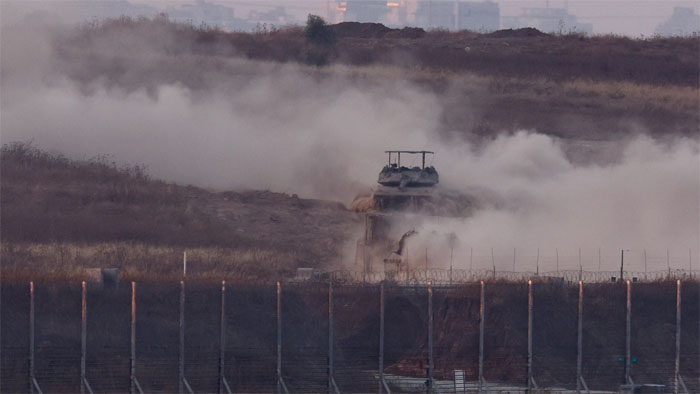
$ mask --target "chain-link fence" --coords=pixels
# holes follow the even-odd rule
[[[697,280],[678,281],[595,283],[572,283],[559,278],[540,278],[535,280],[470,282],[457,285],[407,285],[398,281],[375,284],[346,284],[330,281],[293,282],[276,285],[216,285],[196,283],[123,284],[111,289],[80,285],[2,284],[0,391],[5,392],[259,392],[539,392],[576,392],[577,388],[617,393],[624,384],[664,385],[666,392],[700,392],[699,375],[700,294]]]

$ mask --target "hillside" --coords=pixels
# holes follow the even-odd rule
[[[331,40],[312,40],[301,26],[242,33],[172,22],[161,17],[110,20],[51,31],[44,71],[3,60],[3,112],[15,123],[4,123],[3,135],[46,138],[55,146],[88,147],[101,153],[120,144],[122,154],[131,155],[138,144],[146,148],[134,162],[141,163],[156,155],[177,155],[194,145],[198,161],[217,163],[188,174],[189,179],[216,178],[215,170],[240,169],[239,178],[283,190],[298,181],[308,188],[331,189],[349,201],[362,185],[373,184],[375,165],[354,180],[342,176],[357,157],[339,155],[358,117],[367,117],[366,136],[351,136],[376,152],[392,147],[409,128],[424,127],[425,144],[450,146],[467,140],[475,149],[502,134],[512,134],[522,129],[553,136],[574,165],[616,161],[618,143],[640,134],[665,137],[687,136],[698,139],[698,37],[634,39],[608,36],[546,35],[533,29],[505,30],[487,34],[387,28],[376,24],[345,23],[322,27]],[[147,167],[120,165],[124,157],[73,160],[83,152],[54,155],[20,143],[2,147],[2,246],[4,275],[23,280],[42,271],[54,277],[72,278],[79,274],[75,267],[97,265],[123,267],[125,279],[144,278],[147,271],[163,278],[176,278],[185,248],[199,273],[223,271],[228,275],[256,276],[339,263],[348,265],[361,220],[339,204],[266,191],[215,191],[150,179]],[[271,141],[298,152],[271,165],[258,157],[277,156]],[[114,112],[134,111],[136,122],[114,122]],[[3,29],[4,40],[21,37],[22,26]],[[35,125],[36,113],[59,114],[45,124]],[[383,141],[371,133],[374,128],[394,128]],[[34,99],[25,81],[41,82]],[[295,170],[279,176],[277,168],[295,163]],[[10,46],[4,60],[22,56]],[[333,163],[322,172],[315,165],[322,160]],[[233,164],[228,158],[236,155],[249,158]],[[172,140],[187,148],[170,151]],[[73,111],[67,118],[78,123],[63,122],[63,111]],[[386,112],[372,110],[387,101]],[[158,106],[170,102],[176,110]],[[258,165],[248,172],[248,162]],[[149,139],[152,132],[163,139]]]
[[[345,239],[358,220],[341,204],[264,191],[212,192],[198,188],[172,184],[150,178],[141,166],[119,166],[103,157],[86,160],[72,160],[60,155],[47,153],[27,144],[17,143],[2,146],[0,196],[2,202],[2,280],[67,279],[81,276],[83,267],[121,267],[125,279],[166,279],[179,277],[183,251],[188,250],[189,273],[193,278],[209,276],[254,278],[260,275],[291,274],[297,266],[316,267],[337,260],[336,249]]]
[[[687,37],[634,39],[609,35],[588,37],[580,34],[547,34],[531,28],[501,30],[485,34],[468,31],[450,32],[441,30],[425,31],[419,28],[392,29],[376,23],[347,22],[325,26],[314,36],[307,35],[303,27],[295,26],[268,29],[264,27],[253,33],[226,32],[204,26],[197,27],[190,25],[171,22],[165,17],[150,19],[133,19],[126,17],[86,26],[65,38],[64,44],[78,41],[87,47],[99,43],[104,43],[112,37],[151,32],[159,35],[172,34],[173,40],[156,40],[149,44],[174,54],[194,53],[211,56],[241,56],[253,59],[280,62],[296,62],[317,65],[343,64],[357,66],[388,65],[411,69],[451,72],[470,72],[502,78],[543,78],[559,81],[579,79],[583,80],[628,82],[642,84],[698,87],[698,37]]]
[[[151,20],[123,18],[96,23],[55,34],[53,41],[53,66],[88,93],[101,84],[131,91],[145,88],[154,95],[162,84],[179,84],[195,92],[202,92],[222,84],[238,90],[241,86],[240,78],[280,75],[280,64],[298,64],[301,72],[317,80],[347,79],[358,87],[406,81],[433,93],[439,98],[442,109],[440,131],[443,135],[492,136],[504,130],[535,129],[542,133],[566,138],[589,139],[617,139],[640,132],[658,135],[678,134],[698,137],[699,37],[634,39],[613,36],[549,35],[533,29],[503,30],[487,34],[469,32],[425,31],[413,28],[391,29],[378,24],[343,23],[323,27],[328,40],[309,39],[302,27],[294,26],[248,33],[223,31],[171,22],[162,17]],[[253,68],[233,63],[236,58],[264,62]]]
[[[119,286],[86,286],[87,378],[98,392],[125,392],[131,383],[129,322],[137,320],[138,377],[146,392],[175,392],[179,360],[186,360],[186,375],[196,392],[218,390],[221,360],[235,392],[274,392],[277,349],[284,349],[284,377],[292,391],[321,392],[328,387],[329,336],[334,339],[335,375],[341,392],[376,391],[381,326],[385,330],[383,364],[393,391],[402,393],[406,381],[424,393],[430,343],[434,344],[434,376],[451,387],[455,369],[463,369],[470,382],[479,378],[479,331],[482,326],[486,382],[523,386],[527,371],[528,278],[533,280],[533,365],[537,382],[548,391],[576,385],[578,290],[576,281],[562,275],[568,256],[583,276],[582,256],[596,247],[598,274],[617,267],[619,249],[630,247],[657,269],[668,267],[666,280],[633,279],[631,353],[635,382],[669,384],[674,373],[676,284],[670,270],[683,279],[681,373],[695,389],[698,366],[698,283],[693,276],[698,244],[682,245],[681,256],[669,241],[697,240],[697,165],[700,124],[699,37],[632,39],[612,36],[548,35],[533,29],[503,30],[487,34],[388,28],[377,24],[344,23],[319,27],[316,37],[298,26],[242,33],[172,22],[163,17],[98,21],[75,27],[47,27],[40,38],[25,34],[32,26],[3,27],[3,144],[0,156],[2,387],[14,391],[24,390],[29,372],[29,281],[36,281],[36,371],[43,389],[52,392],[78,392],[81,362],[80,285],[90,267],[120,267]],[[411,215],[424,225],[404,256],[406,282],[386,280],[385,253],[393,239],[377,239],[369,281],[356,260],[365,226],[389,227],[408,237],[413,220],[368,220],[339,203],[374,183],[387,149],[433,149],[439,156],[440,186],[478,199],[468,218]],[[626,287],[615,272],[613,282],[585,284],[582,371],[592,390],[617,390],[624,374]],[[320,280],[301,281],[294,277],[299,267],[354,270],[345,277],[324,273]],[[433,271],[449,274],[449,286],[433,281],[429,316],[427,287]],[[184,251],[187,255],[187,298],[180,294]],[[385,285],[385,324],[380,321],[379,280]],[[130,281],[136,281],[138,307],[132,316]],[[602,265],[600,240],[616,255]],[[483,292],[472,270],[490,273]],[[335,338],[330,335],[329,302],[333,299]],[[284,345],[277,345],[281,314],[284,318]],[[544,272],[546,252],[557,276]],[[651,248],[665,248],[664,262],[651,253]],[[470,281],[453,280],[453,267]],[[634,258],[623,249],[625,270]],[[404,159],[403,166],[433,165]],[[507,247],[506,261],[493,251]]]

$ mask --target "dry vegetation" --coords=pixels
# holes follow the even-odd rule
[[[181,84],[196,92],[243,76],[260,75],[262,67],[269,73],[280,72],[274,66],[283,63],[296,63],[300,71],[319,79],[344,77],[361,87],[363,82],[375,84],[379,81],[409,81],[436,94],[443,109],[440,132],[492,135],[504,130],[535,129],[544,134],[587,139],[607,139],[640,132],[639,125],[644,125],[644,132],[657,135],[678,134],[697,137],[700,120],[697,109],[700,104],[698,56],[699,37],[634,39],[613,36],[549,35],[533,29],[503,30],[488,34],[469,32],[425,31],[413,28],[397,30],[377,24],[343,23],[326,27],[333,40],[310,41],[302,27],[293,26],[250,33],[232,32],[171,22],[162,17],[150,20],[124,18],[86,25],[77,30],[57,35],[55,45],[56,67],[88,91],[101,82],[129,90],[144,89],[154,93],[161,84]],[[230,61],[242,58],[264,62],[253,69]],[[142,56],[156,56],[157,62],[144,62]]]
[[[84,277],[84,267],[120,267],[124,280],[174,280],[181,276],[183,251],[188,251],[188,279],[268,279],[291,274],[297,266],[317,266],[332,259],[334,243],[342,242],[345,220],[352,223],[349,214],[341,205],[318,202],[270,192],[213,193],[197,188],[174,185],[149,178],[141,166],[121,167],[103,157],[80,161],[49,153],[24,143],[13,143],[2,147],[0,197],[2,201],[1,244],[3,281],[19,281],[49,279],[70,280]],[[276,212],[280,209],[306,216],[314,216],[317,221],[334,220],[320,236],[313,223],[294,217],[280,217]],[[217,214],[216,209],[222,201],[235,212],[236,220]],[[275,227],[268,238],[265,233],[269,227]]]
[[[627,81],[636,83],[660,85],[666,84],[699,87],[697,58],[699,37],[686,37],[634,39],[610,35],[588,37],[578,34],[555,35],[542,33],[534,29],[504,30],[483,34],[468,31],[450,32],[440,30],[430,31],[415,28],[391,29],[379,24],[347,22],[329,26],[328,30],[334,39],[322,44],[309,42],[302,27],[292,26],[275,29],[261,29],[253,33],[225,32],[213,28],[170,22],[166,17],[133,19],[125,17],[86,25],[75,34],[64,39],[81,41],[84,45],[116,32],[131,31],[154,31],[175,36],[177,42],[187,44],[164,48],[174,54],[190,52],[214,56],[242,56],[252,59],[313,64],[390,65],[427,70],[465,71],[485,75],[520,78],[545,77],[552,80],[570,80]]]
[[[194,92],[224,83],[221,77],[242,78],[264,72],[275,72],[275,62],[299,63],[298,69],[314,77],[371,83],[383,80],[407,81],[435,93],[442,108],[440,132],[491,136],[504,130],[535,129],[544,134],[583,139],[614,139],[625,134],[642,132],[699,136],[698,37],[634,39],[613,36],[547,35],[532,29],[506,30],[489,34],[387,28],[381,25],[350,23],[327,26],[334,39],[311,42],[302,27],[293,26],[250,33],[230,32],[168,21],[166,17],[133,19],[125,18],[87,24],[55,35],[53,65],[59,74],[75,81],[87,93],[101,84],[132,90],[155,91],[161,84],[181,84]],[[190,251],[191,274],[203,278],[280,276],[300,266],[319,266],[338,259],[338,250],[357,219],[340,205],[266,192],[237,192],[217,193],[150,179],[142,166],[120,166],[104,157],[76,161],[36,149],[31,144],[13,143],[2,147],[2,279],[76,278],[86,266],[118,266],[128,279],[178,278],[183,250]],[[229,61],[240,57],[260,61],[243,65]],[[153,61],[138,61],[143,54],[153,54]]]
[[[478,33],[388,29],[377,24],[343,24],[330,27],[336,39],[324,45],[309,44],[300,26],[235,34],[158,19],[121,19],[86,25],[56,39],[64,73],[89,91],[90,84],[98,80],[129,89],[179,82],[193,90],[213,82],[185,67],[153,67],[131,72],[119,61],[126,51],[100,52],[101,40],[119,38],[121,33],[142,35],[178,62],[198,64],[208,57],[218,71],[233,73],[223,60],[236,56],[272,62],[300,62],[302,70],[318,77],[370,80],[393,78],[410,81],[437,92],[444,109],[442,131],[464,130],[487,135],[518,127],[582,138],[605,138],[625,119],[640,120],[654,131],[698,136],[698,37],[636,40],[611,36],[547,35],[531,30]],[[1,271],[3,286],[4,345],[13,343],[6,359],[24,388],[28,336],[18,322],[27,322],[26,280],[70,283],[39,287],[39,347],[55,346],[56,359],[66,360],[62,345],[76,343],[77,282],[89,267],[120,267],[122,281],[173,282],[181,277],[183,251],[188,252],[188,281],[269,281],[293,274],[296,267],[320,267],[338,258],[338,250],[360,220],[339,204],[268,192],[215,192],[151,179],[143,166],[120,166],[106,157],[78,160],[39,150],[30,143],[10,143],[0,151]],[[522,382],[525,371],[527,300],[524,283],[494,282],[487,285],[486,367],[493,380]],[[617,284],[587,284],[584,374],[603,388],[619,385],[624,338],[624,287]],[[538,372],[538,381],[553,386],[569,383],[575,361],[576,288],[535,284],[537,366],[551,366]],[[436,377],[449,378],[457,364],[474,380],[477,371],[479,298],[476,283],[456,289],[439,289],[435,294]],[[255,362],[267,359],[274,344],[274,288],[233,286],[227,303],[237,323],[229,326],[230,345],[239,350],[259,346],[262,353],[234,354],[249,369],[237,375],[239,386],[270,383],[273,372],[262,376]],[[665,377],[658,365],[671,365],[675,294],[672,282],[636,283],[634,347],[639,350],[638,376]],[[387,371],[424,376],[426,355],[425,292],[397,287],[387,289]],[[364,372],[376,367],[375,353],[378,327],[377,288],[339,286],[336,292],[338,365],[351,362]],[[286,354],[308,356],[313,346],[325,347],[326,286],[313,291],[291,289],[285,296]],[[139,358],[161,362],[175,323],[178,299],[170,283],[141,286],[139,324],[146,329],[138,340],[155,346],[139,348]],[[189,289],[190,308],[206,318],[188,320],[188,345],[194,359],[212,346],[212,326],[218,330],[218,287],[209,284]],[[92,292],[90,319],[112,328],[128,322],[128,286],[113,292]],[[688,349],[698,349],[697,337],[684,337],[683,377],[697,370]],[[94,376],[104,375],[118,392],[129,377],[115,378],[112,363],[90,369]],[[697,284],[684,284],[684,317],[697,310]],[[115,335],[126,345],[128,329],[95,336],[93,350]],[[50,367],[60,375],[73,374],[70,364],[64,361]],[[697,319],[683,319],[684,333],[698,333]],[[71,69],[70,62],[75,56],[86,60],[89,67]],[[167,388],[175,380],[152,379]],[[353,375],[348,387],[359,384]],[[125,302],[106,302],[120,296]]]
[[[58,281],[73,282],[86,279],[85,268],[120,268],[120,281],[160,281],[173,282],[182,279],[183,261],[183,251],[187,250],[187,277],[189,281],[199,281],[214,282],[225,280],[236,283],[241,281],[266,282],[285,276],[293,275],[294,263],[302,258],[293,251],[282,251],[270,249],[223,247],[207,247],[185,248],[177,246],[157,246],[140,243],[124,242],[96,243],[69,243],[63,242],[41,243],[21,243],[3,242],[0,249],[3,259],[2,275],[4,281],[13,282],[46,281]]]

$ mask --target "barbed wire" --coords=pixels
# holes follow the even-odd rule
[[[455,370],[464,371],[466,391],[478,390],[479,294],[474,272],[438,270],[412,271],[416,280],[408,286],[379,275],[373,279],[385,281],[385,339],[383,357],[386,384],[395,392],[425,391],[429,364],[429,319],[427,309],[426,281],[449,284],[433,287],[433,389],[442,392],[455,392]],[[585,271],[561,271],[555,276],[521,273],[504,279],[505,272],[478,271],[486,279],[484,333],[484,378],[490,392],[523,391],[527,377],[527,285],[523,279],[533,280],[533,371],[538,383],[550,393],[570,391],[576,384],[576,310],[578,302],[576,286],[560,287],[569,274],[587,278]],[[277,366],[275,292],[270,285],[226,288],[225,344],[219,344],[221,288],[199,284],[187,287],[183,321],[185,342],[183,354],[185,376],[195,392],[218,392],[222,353],[225,378],[236,392],[276,392]],[[329,371],[329,283],[339,276],[281,284],[282,319],[281,370],[291,392],[319,392],[327,390]],[[334,379],[341,392],[373,392],[378,390],[380,285],[355,280],[334,285]],[[37,291],[37,325],[33,360],[36,378],[45,392],[75,392],[80,390],[81,362],[80,292],[39,287]],[[177,392],[179,365],[178,286],[143,284],[136,294],[135,370],[141,386],[148,392]],[[87,292],[86,377],[95,392],[129,392],[131,359],[129,333],[131,290],[123,287],[112,290],[93,289]],[[634,294],[633,373],[639,383],[673,384],[675,327],[676,283],[651,281],[670,279],[659,272],[638,281],[649,281]],[[616,391],[624,372],[624,288],[603,280],[589,288],[583,311],[584,335],[582,370],[590,389]],[[0,322],[3,333],[0,356],[0,392],[23,392],[28,389],[29,364],[28,321],[29,308],[27,286],[3,286],[0,290],[5,301]],[[691,392],[700,392],[698,376],[698,282],[694,280],[682,286],[687,305],[681,314],[686,325],[682,332],[681,373]],[[623,272],[624,281],[634,272]],[[601,277],[612,272],[595,272]]]
[[[454,269],[429,269],[425,270],[413,270],[397,272],[368,272],[344,270],[339,270],[326,272],[318,271],[310,278],[292,278],[286,282],[310,282],[322,280],[330,280],[337,283],[351,284],[356,283],[378,283],[386,281],[401,285],[409,285],[426,284],[430,282],[435,285],[453,285],[483,281],[503,280],[508,281],[554,281],[558,279],[568,282],[577,282],[581,280],[587,283],[596,283],[615,282],[629,280],[635,282],[673,280],[686,280],[700,278],[700,270],[685,270],[681,269],[643,272],[635,271],[595,271],[569,270],[538,272],[527,271],[519,272],[482,269],[478,270]]]

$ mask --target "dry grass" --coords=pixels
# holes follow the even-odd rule
[[[411,82],[435,92],[444,108],[444,130],[463,130],[485,134],[520,128],[535,128],[541,132],[564,136],[561,123],[581,125],[570,132],[574,137],[593,138],[619,128],[619,119],[638,119],[652,130],[664,131],[672,124],[683,134],[698,135],[698,37],[637,40],[612,36],[588,37],[573,35],[523,37],[509,33],[498,37],[470,32],[432,31],[408,36],[397,30],[378,36],[373,32],[347,30],[332,46],[318,48],[306,42],[301,27],[229,33],[210,28],[170,22],[165,18],[137,19],[124,18],[85,25],[70,34],[56,38],[56,52],[69,63],[79,56],[91,67],[66,70],[68,76],[87,83],[103,78],[141,87],[143,81],[115,76],[112,58],[98,49],[128,35],[128,44],[150,37],[144,50],[159,52],[179,63],[184,57],[199,65],[237,56],[264,61],[300,63],[299,69],[314,76],[355,80],[367,83],[390,80]],[[126,278],[177,277],[179,272],[172,264],[180,262],[183,249],[189,250],[201,259],[202,275],[220,270],[216,275],[253,275],[289,269],[299,261],[319,261],[333,250],[335,239],[327,238],[328,249],[320,254],[299,239],[316,235],[297,231],[297,239],[278,243],[242,233],[213,215],[202,215],[191,202],[209,195],[206,191],[150,179],[142,166],[119,166],[104,156],[78,161],[41,151],[30,144],[17,143],[2,146],[0,196],[2,203],[2,260],[4,278],[49,275],[67,278],[81,276],[83,267],[106,264],[122,267]],[[144,70],[148,84],[180,82],[187,86],[202,86],[201,76],[190,72],[173,72],[168,67]],[[309,66],[310,56],[325,57],[328,67]],[[49,263],[52,255],[61,257],[60,263]],[[480,114],[475,121],[469,113]]]
[[[174,281],[182,279],[183,269],[183,252],[187,251],[187,281],[215,281],[226,280],[230,282],[250,281],[255,282],[267,282],[292,275],[295,268],[291,265],[299,258],[294,252],[281,252],[276,250],[216,247],[187,248],[171,246],[159,246],[140,243],[118,242],[84,244],[70,243],[11,243],[3,242],[0,246],[0,253],[2,257],[2,281],[7,282],[50,281],[74,282],[88,278],[85,268],[120,268],[120,280],[147,282]]]
[[[698,37],[638,39],[611,36],[549,35],[530,30],[502,31],[492,34],[438,31],[392,30],[377,24],[333,24],[337,40],[332,45],[315,45],[307,41],[300,27],[231,33],[158,19],[122,19],[94,24],[58,37],[54,45],[59,70],[89,92],[96,84],[105,83],[131,90],[145,89],[155,92],[160,85],[178,83],[194,91],[206,90],[230,83],[233,90],[238,86],[238,79],[283,73],[288,69],[279,63],[295,63],[290,69],[321,79],[340,79],[361,89],[390,81],[409,82],[434,93],[443,110],[439,132],[453,133],[457,130],[474,135],[491,135],[505,130],[534,129],[546,134],[578,138],[606,138],[615,133],[637,133],[629,124],[643,125],[651,133],[698,136],[698,110],[699,65],[697,59]],[[155,62],[144,62],[143,57],[159,59]]]
[[[644,84],[627,81],[601,81],[579,78],[562,81],[554,81],[544,77],[530,78],[522,78],[512,77],[506,78],[447,70],[412,68],[381,64],[361,67],[337,64],[321,69],[310,69],[306,70],[328,76],[344,77],[352,79],[409,81],[430,86],[438,86],[459,80],[474,93],[482,94],[486,91],[495,95],[517,95],[534,99],[550,96],[558,96],[557,100],[577,97],[603,102],[627,102],[629,106],[652,105],[678,111],[696,111],[700,102],[700,90],[696,87],[688,86]]]
[[[554,80],[543,77],[530,78],[508,77],[442,70],[411,68],[380,64],[353,68],[346,65],[335,65],[316,71],[323,74],[341,76],[358,81],[409,81],[434,92],[443,103],[445,128],[455,130],[470,128],[472,133],[491,134],[504,130],[523,129],[535,129],[543,133],[574,138],[607,138],[621,128],[620,120],[634,119],[651,134],[665,135],[670,133],[698,137],[700,91],[697,87],[668,84],[646,84],[629,81],[599,80],[584,79]],[[480,114],[476,121],[469,118],[468,113]],[[569,119],[577,119],[577,126],[572,127]],[[467,105],[472,112],[463,110]]]
[[[121,267],[124,280],[172,280],[180,278],[183,251],[188,250],[190,264],[188,279],[269,279],[291,274],[297,265],[319,260],[318,251],[298,240],[294,243],[277,239],[260,239],[256,234],[239,232],[236,226],[218,217],[199,211],[197,204],[212,195],[208,192],[197,188],[180,186],[150,179],[140,166],[120,167],[103,157],[87,160],[72,160],[60,155],[48,153],[25,143],[3,145],[1,156],[0,198],[2,202],[1,273],[4,281],[25,281],[31,279],[73,280],[85,277],[84,268],[99,267]],[[271,198],[295,200],[291,197],[269,193]]]
[[[214,218],[204,217],[195,213],[189,201],[208,192],[191,187],[180,186],[149,178],[142,166],[121,167],[104,157],[82,160],[71,160],[59,154],[52,154],[25,143],[12,143],[2,147],[0,195],[2,199],[2,242],[33,243],[43,242],[92,243],[120,241],[149,243],[155,245],[177,245],[185,247],[204,246],[258,246],[253,244],[241,245],[242,240]]]
[[[574,94],[582,96],[593,96],[618,100],[625,98],[629,100],[641,101],[672,110],[689,111],[697,111],[700,100],[700,91],[696,88],[688,86],[657,85],[641,84],[626,82],[606,82],[594,81],[574,80],[561,83],[563,88]]]
[[[468,72],[505,78],[544,78],[549,80],[568,81],[579,79],[599,81],[623,81],[651,85],[699,86],[697,50],[700,37],[685,37],[634,39],[610,35],[588,37],[578,34],[551,35],[538,33],[533,35],[531,30],[501,31],[486,35],[468,31],[450,32],[440,30],[423,32],[416,29],[392,30],[379,25],[367,24],[350,24],[330,25],[337,39],[333,45],[321,46],[308,43],[300,26],[289,26],[279,29],[259,29],[252,33],[226,32],[210,27],[171,22],[164,17],[132,19],[124,17],[86,25],[73,34],[61,38],[59,48],[84,47],[92,44],[120,40],[120,33],[140,34],[146,37],[154,37],[153,49],[166,51],[171,55],[194,53],[206,56],[235,56],[279,62],[295,62],[316,65],[344,64],[354,66],[391,65],[403,68],[439,71]]]

